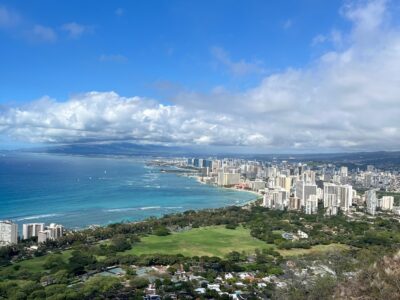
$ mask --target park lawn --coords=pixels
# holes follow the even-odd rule
[[[18,265],[21,267],[21,271],[23,269],[29,270],[29,271],[34,273],[46,271],[45,270],[43,266],[46,260],[49,256],[50,255],[46,255],[44,256],[37,257],[30,259],[24,260],[20,262],[16,263],[12,266],[6,268],[12,268],[16,265]],[[52,254],[55,255],[60,255],[63,261],[67,263],[69,258],[71,257],[72,250],[66,250],[64,251],[63,251],[59,254]]]
[[[228,253],[232,251],[251,253],[256,249],[274,248],[283,256],[295,256],[311,254],[315,254],[332,250],[343,250],[348,249],[348,246],[339,244],[323,245],[318,245],[308,249],[296,249],[284,250],[276,249],[275,245],[266,243],[251,236],[250,230],[242,227],[237,227],[235,230],[227,229],[223,226],[211,226],[198,228],[183,232],[173,234],[166,236],[158,236],[152,235],[142,238],[140,243],[134,245],[132,249],[123,252],[124,255],[131,254],[137,255],[148,254],[181,254],[185,256],[214,256],[223,257]]]
[[[149,254],[181,254],[187,256],[216,256],[223,257],[227,254],[232,251],[251,253],[256,249],[261,249],[272,248],[278,251],[281,255],[286,257],[313,254],[318,254],[323,252],[349,249],[348,245],[337,244],[312,246],[310,249],[296,249],[284,250],[276,249],[275,245],[266,243],[251,236],[250,230],[242,227],[238,227],[234,230],[225,228],[225,226],[212,226],[198,228],[178,233],[173,233],[167,236],[161,236],[151,235],[142,238],[140,243],[134,245],[132,249],[123,252],[123,254],[132,254],[136,255]]]
[[[248,253],[252,252],[256,249],[270,248],[275,246],[266,243],[251,236],[249,230],[240,226],[233,230],[227,229],[223,226],[211,226],[192,229],[184,232],[177,233],[173,233],[167,236],[158,236],[152,235],[141,238],[141,242],[133,246],[133,248],[122,253],[126,254],[132,254],[136,255],[147,254],[181,254],[185,256],[216,256],[223,257],[228,253],[234,251],[240,252],[244,251]]]

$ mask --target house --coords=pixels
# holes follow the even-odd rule
[[[156,288],[154,283],[152,283],[147,286],[149,287],[145,289],[145,293],[148,295],[155,295],[156,293]]]
[[[161,297],[158,295],[147,295],[142,298],[145,300],[161,300]]]
[[[300,230],[299,231],[298,229],[297,234],[300,239],[306,239],[308,238],[308,234]]]
[[[219,293],[220,291],[221,293],[220,286],[219,284],[208,284],[207,287],[209,290],[213,290]]]
[[[206,289],[204,288],[203,288],[199,287],[201,288],[196,288],[195,291],[196,293],[201,294],[205,294],[206,293]]]

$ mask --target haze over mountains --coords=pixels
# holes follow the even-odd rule
[[[198,156],[209,157],[207,156],[220,157],[242,157],[246,159],[265,160],[271,161],[277,159],[277,160],[300,161],[313,161],[342,164],[352,167],[359,167],[363,169],[369,164],[384,168],[389,168],[400,164],[400,151],[382,151],[360,152],[315,153],[247,153],[231,151],[227,151],[204,148],[194,147],[183,147],[156,145],[142,145],[124,142],[119,143],[102,143],[80,144],[73,144],[58,146],[33,148],[18,150],[26,152],[62,154],[83,155],[97,155],[102,156],[106,155],[123,156],[172,157],[184,156],[189,157]]]

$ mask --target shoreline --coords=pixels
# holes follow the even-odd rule
[[[234,187],[228,187],[215,185],[207,184],[207,183],[202,181],[200,176],[192,175],[188,176],[187,177],[195,179],[198,183],[203,184],[214,187],[222,189],[227,190],[242,192],[250,193],[255,195],[256,197],[255,199],[247,201],[246,203],[241,206],[244,206],[250,204],[258,200],[258,198],[262,196],[261,194],[257,192],[252,190],[238,189]]]
[[[240,204],[234,203],[233,206],[236,206],[244,208],[256,202],[262,195],[257,192],[249,190],[237,189],[233,187],[227,187],[212,185],[206,183],[200,180],[200,176],[193,175],[189,175],[175,174],[175,176],[181,176],[186,177],[190,179],[194,179],[197,183],[205,185],[223,190],[227,190],[241,192],[245,192],[253,194],[256,197]],[[116,222],[114,223],[106,224],[100,225],[102,224],[91,224],[91,225],[80,228],[73,229],[72,231],[80,231],[94,228],[95,227],[106,227],[113,224],[125,223],[123,222]],[[207,207],[196,209],[192,209],[196,211],[211,209],[218,209],[223,208],[228,206],[222,206],[221,207],[213,208]],[[144,221],[147,219],[142,219],[144,220],[131,221],[125,222],[128,223],[139,223]],[[166,214],[161,214],[161,215],[156,218],[161,218]],[[181,212],[174,212],[174,214],[179,213]],[[187,210],[192,210],[188,208]],[[185,209],[183,212],[186,211]]]
[[[20,215],[3,218],[6,219],[11,219],[18,224],[22,229],[22,224],[35,222],[46,223],[55,223],[63,225],[69,231],[79,231],[89,229],[95,227],[106,227],[111,224],[126,223],[133,223],[145,221],[148,217],[144,215],[132,213],[132,214],[127,213],[127,215],[120,218],[116,216],[115,220],[111,215],[108,222],[100,222],[102,218],[98,218],[97,223],[93,217],[93,223],[79,224],[70,220],[69,211],[64,214],[56,211],[53,213],[44,213]],[[201,207],[186,207],[181,210],[167,211],[162,210],[154,212],[153,216],[161,218],[165,215],[170,214],[181,213],[188,210],[197,210],[217,209],[232,206],[244,207],[253,203],[258,200],[261,196],[260,194],[254,191],[239,189],[232,187],[223,187],[205,183],[206,182],[201,181],[201,177],[190,174],[185,175],[177,173],[170,173],[174,176],[188,177],[195,180],[197,184],[206,184],[210,188],[216,188],[221,191],[246,192],[250,194],[243,196],[224,196],[227,200],[215,207],[210,203]],[[161,173],[160,169],[156,167],[152,170],[157,173]],[[145,159],[140,162],[145,164],[148,160]],[[64,224],[63,220],[64,217],[68,219]],[[112,159],[119,159],[119,157],[112,157]],[[70,213],[73,215],[75,210]],[[190,186],[190,182],[186,185]],[[21,230],[19,227],[19,233]],[[182,189],[185,185],[184,183]]]

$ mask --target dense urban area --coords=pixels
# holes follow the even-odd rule
[[[344,163],[313,161],[272,160],[268,161],[233,158],[218,159],[208,158],[169,158],[147,161],[160,172],[172,172],[179,176],[189,176],[204,184],[253,192],[255,201],[242,206],[236,206],[179,213],[132,223],[113,224],[106,227],[95,226],[81,230],[70,230],[59,224],[30,223],[22,225],[21,237],[16,223],[7,220],[0,223],[0,299],[143,299],[148,300],[171,299],[400,299],[400,169],[389,165]]]

